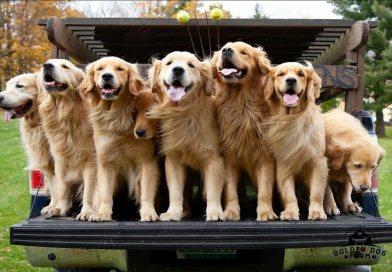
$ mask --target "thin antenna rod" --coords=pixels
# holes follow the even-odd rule
[[[207,13],[207,11],[205,11],[205,15],[207,23],[208,36],[209,42],[209,57],[213,56],[212,55],[211,39],[209,28],[208,18]]]
[[[217,32],[218,46],[218,50],[220,50],[220,46],[219,31],[219,24],[218,23],[219,21],[218,20],[216,21],[217,25]]]
[[[201,35],[200,33],[200,29],[198,23],[197,17],[196,16],[196,12],[194,12],[194,14],[196,22],[198,32],[201,46],[203,55],[203,59],[205,59],[205,55],[204,48],[202,41]]]
[[[198,55],[195,48],[191,34],[188,23],[186,23],[186,24],[190,38],[194,52],[197,57]]]

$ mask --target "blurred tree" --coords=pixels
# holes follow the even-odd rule
[[[46,18],[52,16],[56,16],[60,18],[71,17],[85,17],[81,12],[71,9],[69,3],[65,1],[14,1],[8,0],[6,1],[0,1],[0,42],[1,46],[0,57],[0,91],[6,81],[19,74],[33,72],[50,57],[50,44],[47,39],[46,33],[43,28],[37,25],[38,18]]]
[[[262,8],[258,2],[256,2],[254,9],[254,14],[249,18],[258,19],[269,19],[269,17],[265,12],[263,8]]]
[[[364,108],[375,112],[377,117],[376,124],[376,134],[379,136],[385,136],[385,129],[382,109],[392,103],[392,92],[391,88],[392,78],[392,64],[391,66],[392,56],[391,42],[392,36],[392,1],[379,1],[369,0],[365,1],[359,0],[344,0],[342,1],[331,1],[331,4],[335,6],[334,12],[343,16],[348,19],[361,20],[377,20],[379,24],[378,28],[372,31],[367,46],[365,74],[365,96],[368,102],[364,103]]]
[[[194,18],[194,13],[196,13],[197,18],[205,18],[205,11],[209,12],[212,9],[216,7],[222,9],[225,18],[232,18],[230,11],[224,9],[222,4],[217,3],[208,6],[203,9],[203,2],[197,0],[193,1],[185,0],[179,1],[167,0],[169,1],[154,0],[150,1],[107,1],[101,2],[99,7],[91,8],[88,1],[84,8],[84,12],[90,17],[127,17],[150,18],[176,18],[178,12],[183,10],[188,12],[191,18]]]

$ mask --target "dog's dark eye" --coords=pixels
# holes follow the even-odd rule
[[[23,88],[24,86],[20,84],[18,84],[17,83],[16,88]]]
[[[170,61],[166,63],[167,67],[169,64],[170,66],[172,62]]]
[[[360,168],[363,166],[360,164],[354,164],[355,167],[359,169]]]
[[[100,71],[104,68],[101,67],[98,67],[97,70]]]
[[[301,77],[304,77],[304,73],[301,71],[299,73],[298,71],[298,75]]]
[[[241,51],[241,54],[246,55],[247,55],[247,52],[245,51]]]
[[[124,69],[120,67],[118,67],[117,70],[119,71],[123,71]]]
[[[279,77],[284,76],[284,73],[279,73],[277,76]]]
[[[65,69],[70,69],[68,66],[64,65],[61,66]]]
[[[193,64],[192,63],[188,63],[188,66],[192,68],[195,68]]]

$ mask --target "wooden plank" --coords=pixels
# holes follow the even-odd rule
[[[325,88],[338,88],[346,90],[349,89],[357,88],[358,84],[358,80],[357,69],[355,66],[350,66],[338,65],[334,66],[330,65],[314,65],[315,70],[317,74],[321,77],[322,81],[322,87]]]
[[[345,89],[336,88],[332,88],[321,92],[320,96],[316,101],[317,104],[321,104],[321,103],[329,100],[335,97],[339,94],[346,91]]]
[[[319,56],[314,62],[314,64],[334,64],[342,60],[346,55],[349,51],[353,51],[358,49],[366,44],[368,39],[370,29],[369,28],[369,23],[365,21],[359,21],[352,26],[341,38],[331,45],[329,49]]]
[[[61,20],[55,17],[50,17],[47,22],[46,31],[47,29],[47,34],[49,41],[59,49],[66,50],[70,53],[73,58],[82,63],[91,62],[95,61],[97,58],[97,56],[89,50],[87,46],[72,33],[72,31],[67,28]]]
[[[300,28],[304,29],[309,28],[318,28],[322,27],[335,28],[350,28],[356,21],[352,20],[332,19],[245,19],[223,19],[219,21],[219,25],[223,27],[242,27],[244,26],[262,28],[268,28],[272,27],[279,28]],[[176,26],[179,24],[176,19],[156,18],[68,18],[64,20],[64,24],[72,26],[108,26],[112,27],[127,26],[154,26],[161,27]],[[38,19],[38,25],[46,25],[48,19]],[[199,19],[198,22],[200,26],[208,25],[207,24],[205,19]],[[196,25],[195,19],[190,19],[188,23],[190,25]],[[209,19],[209,25],[214,25],[217,23],[213,20]],[[371,27],[377,27],[377,22],[370,22]]]

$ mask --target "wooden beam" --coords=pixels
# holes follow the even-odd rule
[[[321,104],[321,103],[329,100],[335,97],[339,94],[346,91],[345,89],[336,88],[333,88],[326,90],[322,92],[321,93],[319,98],[317,99],[316,100],[316,104]]]
[[[70,55],[79,62],[83,63],[92,62],[98,59],[97,55],[90,51],[87,45],[85,44],[74,35],[72,31],[68,29],[61,19],[54,17],[50,17],[47,21],[46,29],[48,38],[51,43],[59,49],[69,51]]]
[[[361,47],[365,45],[367,42],[370,30],[369,27],[369,23],[365,21],[358,21],[339,39],[334,43],[323,53],[314,61],[314,64],[335,64],[344,59],[348,52],[357,50]]]

